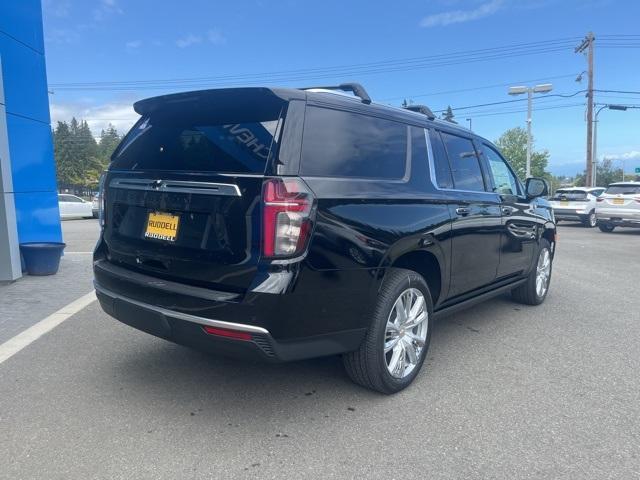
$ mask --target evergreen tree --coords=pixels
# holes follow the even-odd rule
[[[53,132],[54,148],[54,155],[56,166],[57,178],[60,185],[70,186],[78,183],[82,175],[81,169],[79,165],[76,161],[77,157],[75,151],[75,145],[71,127],[65,122],[59,122]]]
[[[106,129],[101,130],[100,140],[98,146],[98,158],[103,168],[107,167],[110,161],[110,157],[120,142],[121,138],[114,126],[110,123]]]
[[[442,119],[451,123],[457,123],[454,119],[454,114],[452,110],[451,106],[448,106],[446,112],[442,114]]]

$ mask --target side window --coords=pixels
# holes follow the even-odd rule
[[[494,191],[499,194],[512,195],[519,195],[518,181],[517,180],[503,158],[492,148],[482,143],[482,150],[487,160],[490,172],[495,186]]]
[[[485,191],[485,185],[478,157],[473,144],[470,139],[442,132],[441,134],[448,156],[452,171],[454,187],[455,189],[473,191]]]
[[[453,189],[453,181],[451,169],[445,148],[439,133],[437,131],[429,129],[429,133],[433,156],[434,178],[439,188]]]
[[[394,121],[348,112],[316,107],[307,107],[303,138],[301,175],[315,176],[402,179],[405,175],[407,160],[407,150],[408,126]]]

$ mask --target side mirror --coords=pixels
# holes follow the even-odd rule
[[[525,186],[525,190],[528,198],[534,198],[543,196],[547,196],[549,192],[549,188],[547,183],[545,179],[541,178],[534,177],[526,178]]]

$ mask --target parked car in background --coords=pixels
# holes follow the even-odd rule
[[[122,322],[165,339],[211,351],[281,362],[342,353],[348,375],[360,385],[389,394],[407,387],[417,375],[425,359],[435,318],[508,291],[518,303],[541,305],[549,291],[556,234],[546,181],[534,177],[522,184],[494,144],[457,125],[437,119],[426,107],[418,111],[373,104],[361,85],[349,84],[332,88],[352,90],[358,96],[348,97],[317,89],[238,88],[182,93],[138,101],[133,107],[142,116],[115,151],[103,184],[103,227],[94,254],[95,289],[103,310]]]
[[[602,187],[585,188],[579,187],[559,188],[550,200],[550,203],[554,211],[556,221],[565,220],[580,221],[585,227],[592,228],[596,226],[596,200],[606,189]]]
[[[613,231],[615,227],[633,227],[640,228],[640,182],[620,182],[609,185],[606,190],[597,200],[596,214],[598,227],[601,231],[609,233]]]
[[[60,216],[62,219],[73,218],[89,218],[93,217],[92,206],[91,202],[86,201],[79,197],[69,194],[59,194],[58,197]]]
[[[98,218],[99,214],[100,194],[100,192],[93,197],[92,202],[92,212],[93,218]]]

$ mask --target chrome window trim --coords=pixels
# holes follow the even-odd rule
[[[261,327],[252,325],[229,322],[207,318],[185,313],[179,312],[161,307],[148,304],[122,295],[108,290],[94,282],[94,286],[97,292],[114,299],[118,299],[148,310],[154,311],[163,315],[202,325],[245,332],[269,335],[269,331]]]
[[[469,190],[450,188],[443,188],[439,186],[437,180],[435,176],[435,169],[433,152],[431,143],[430,139],[429,130],[433,129],[430,127],[425,127],[424,130],[425,136],[425,140],[427,143],[427,147],[429,168],[429,172],[430,178],[432,185],[436,190],[444,192],[457,192],[479,194],[485,194],[493,196],[499,195],[495,192]],[[471,141],[473,140],[469,138]]]
[[[213,195],[221,195],[241,197],[242,195],[238,186],[234,184],[208,182],[169,180],[142,178],[128,178],[116,177],[111,180],[109,184],[109,188],[115,188],[137,190],[176,193],[183,193]]]

